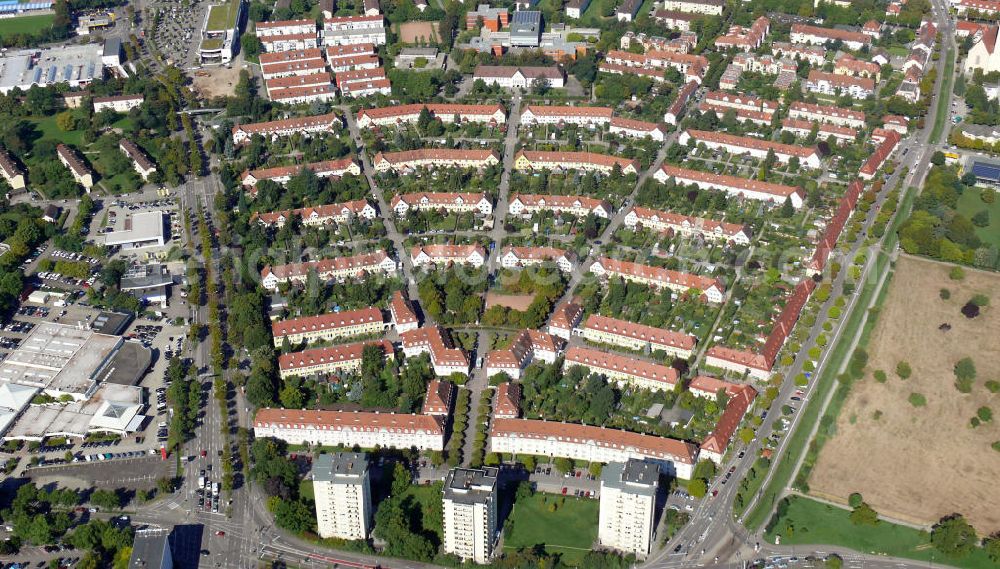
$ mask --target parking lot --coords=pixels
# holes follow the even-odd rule
[[[147,33],[152,33],[150,38],[165,62],[180,67],[187,67],[196,64],[201,38],[201,32],[209,3],[196,0],[189,2],[162,0],[147,4]]]

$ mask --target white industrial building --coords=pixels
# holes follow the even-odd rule
[[[126,216],[117,223],[115,230],[105,235],[105,246],[120,246],[122,250],[138,249],[164,246],[168,237],[168,231],[165,221],[166,217],[162,211],[136,213],[130,216]]]

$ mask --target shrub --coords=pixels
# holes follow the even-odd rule
[[[965,272],[963,268],[958,266],[954,266],[949,272],[949,278],[952,280],[959,281],[965,279]]]
[[[794,381],[795,385],[801,387],[808,385],[808,379],[804,373],[800,373],[795,376]]]
[[[977,417],[972,417],[970,420],[970,427],[974,429],[980,426],[981,422],[980,421]]]
[[[993,417],[991,408],[986,406],[981,406],[977,411],[977,417],[983,422],[991,422]]]
[[[946,288],[942,288],[939,292],[939,296],[942,300],[946,300],[950,299],[951,295],[951,294],[950,290]]]
[[[1000,452],[1000,441],[995,441],[997,442],[992,443],[991,448],[996,451]]]
[[[832,306],[828,311],[828,317],[832,319],[838,319],[841,314],[841,309],[836,306]]]
[[[851,494],[850,495],[848,501],[850,508],[856,508],[863,503],[863,498],[862,494],[856,492]]]
[[[989,297],[984,294],[975,294],[969,302],[979,307],[984,307],[989,306]]]
[[[954,369],[955,378],[973,380],[976,376],[976,368],[972,358],[966,357],[956,362]]]
[[[996,393],[1000,392],[1000,382],[993,380],[989,380],[984,383],[987,390],[992,393]]]
[[[873,374],[876,381],[880,383],[885,383],[887,380],[887,374],[882,370],[875,370]]]
[[[904,361],[900,361],[897,365],[896,370],[896,374],[902,379],[908,379],[912,374],[912,370],[908,362]]]
[[[926,399],[924,395],[919,393],[914,392],[909,395],[908,400],[910,404],[914,407],[922,407],[926,405]]]

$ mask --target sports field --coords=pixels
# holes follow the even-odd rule
[[[1000,530],[1000,496],[995,489],[996,472],[1000,472],[1000,453],[990,447],[1000,439],[1000,425],[995,419],[972,427],[972,420],[981,406],[1000,412],[1000,395],[987,389],[986,382],[1000,378],[1000,309],[991,306],[975,319],[967,319],[959,310],[976,294],[987,294],[993,304],[1000,303],[1000,275],[967,269],[964,280],[950,280],[951,265],[904,256],[897,263],[896,272],[868,347],[869,359],[865,378],[854,383],[836,422],[833,436],[825,443],[808,482],[811,494],[846,504],[849,494],[858,491],[877,512],[915,524],[932,524],[945,515],[960,512],[984,535]],[[969,393],[960,392],[955,386],[954,363],[965,357],[971,357],[976,367],[976,378]],[[908,380],[896,374],[898,362],[906,362],[913,370]],[[910,394],[923,395],[926,406],[913,406]],[[876,369],[887,374],[884,384],[874,378]]]
[[[590,550],[597,538],[599,504],[598,500],[569,497],[552,494],[536,493],[532,498],[516,502],[511,517],[511,528],[504,534],[504,549],[516,549],[542,544],[550,553],[561,553],[563,562],[569,565],[578,564],[583,557]],[[555,503],[556,509],[553,513],[550,508]]]
[[[0,19],[0,38],[16,33],[20,33],[32,35],[45,29],[51,27],[54,18],[54,14],[42,14],[40,15],[31,15]]]

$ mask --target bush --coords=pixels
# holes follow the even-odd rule
[[[996,393],[1000,392],[1000,382],[993,380],[989,380],[984,383],[987,390],[992,393]]]
[[[955,365],[953,370],[956,378],[961,380],[965,379],[970,380],[974,380],[976,376],[976,368],[972,358],[966,357],[958,361]]]
[[[856,492],[851,494],[850,495],[848,501],[850,508],[856,508],[863,503],[863,498],[862,494]]]
[[[876,381],[880,383],[885,383],[887,380],[887,374],[882,370],[875,370],[873,374]]]
[[[896,374],[902,379],[908,379],[912,374],[912,370],[908,362],[904,361],[900,361],[897,365],[896,370]]]
[[[794,381],[795,385],[801,387],[808,385],[808,379],[804,373],[800,373],[795,376]]]
[[[949,272],[949,277],[951,280],[960,281],[965,278],[965,273],[964,269],[958,266],[954,266]]]
[[[914,392],[909,395],[908,400],[910,404],[914,407],[922,407],[926,405],[926,399],[924,395],[919,393]]]
[[[946,288],[942,288],[939,292],[939,296],[942,300],[946,300],[950,299],[951,295],[951,294],[950,290]]]
[[[975,294],[969,302],[977,306],[981,307],[985,307],[989,305],[989,297],[983,294]]]
[[[993,417],[991,408],[986,406],[981,406],[977,411],[977,417],[983,422],[991,422]]]
[[[696,498],[702,498],[706,495],[707,491],[707,485],[704,479],[694,479],[689,482],[687,490],[690,495]]]

